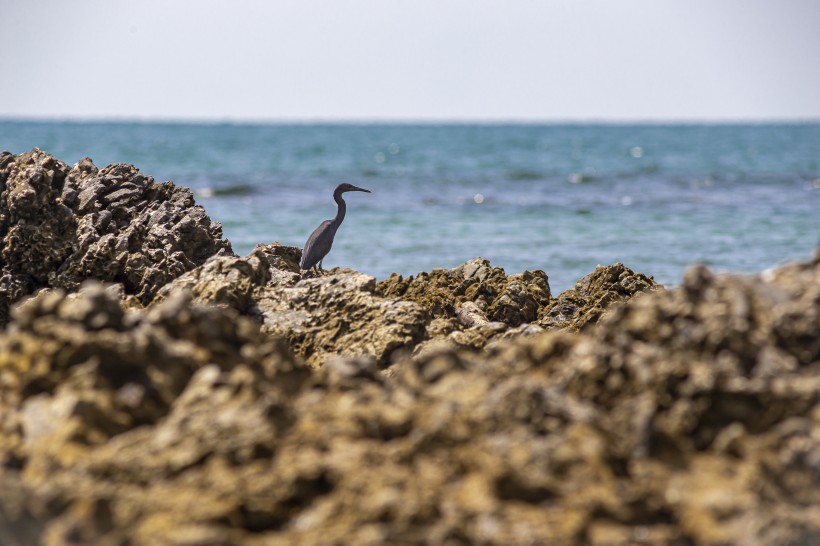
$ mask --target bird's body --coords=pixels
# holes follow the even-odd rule
[[[300,264],[300,268],[304,270],[313,268],[318,265],[321,270],[323,258],[330,252],[336,232],[344,219],[346,211],[346,204],[342,196],[343,193],[350,191],[358,191],[370,193],[370,191],[365,189],[360,188],[347,183],[338,185],[334,192],[334,199],[338,206],[337,215],[333,220],[326,220],[319,225],[309,237],[305,244],[302,254],[302,258]]]
[[[321,263],[323,259],[331,249],[332,245],[338,225],[334,225],[333,220],[325,220],[312,232],[305,245],[300,265],[301,269],[310,269],[318,264],[321,270]]]

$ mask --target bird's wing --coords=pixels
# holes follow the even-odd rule
[[[324,239],[323,235],[328,232],[332,220],[325,220],[312,232],[305,244],[302,254],[302,258],[300,266],[303,269],[308,269],[318,263],[328,252],[330,248],[324,249]]]

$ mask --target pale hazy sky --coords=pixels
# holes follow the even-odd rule
[[[139,118],[238,120],[482,120],[572,121],[820,119],[820,0],[564,0],[285,0],[122,1],[118,0],[3,0],[0,19],[0,117]]]

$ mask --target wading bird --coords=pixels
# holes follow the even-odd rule
[[[333,195],[334,199],[338,206],[336,217],[332,220],[326,220],[319,225],[309,237],[304,247],[300,264],[300,268],[304,270],[311,269],[318,265],[321,270],[323,258],[330,252],[336,232],[344,219],[346,211],[346,204],[342,197],[343,192],[356,191],[371,193],[365,189],[354,186],[348,183],[341,183],[335,190]]]

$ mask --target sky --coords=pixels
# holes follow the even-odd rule
[[[717,121],[820,120],[820,1],[814,0],[288,0],[202,0],[195,2],[176,0],[3,0],[0,21],[0,118],[141,119],[224,121]]]

